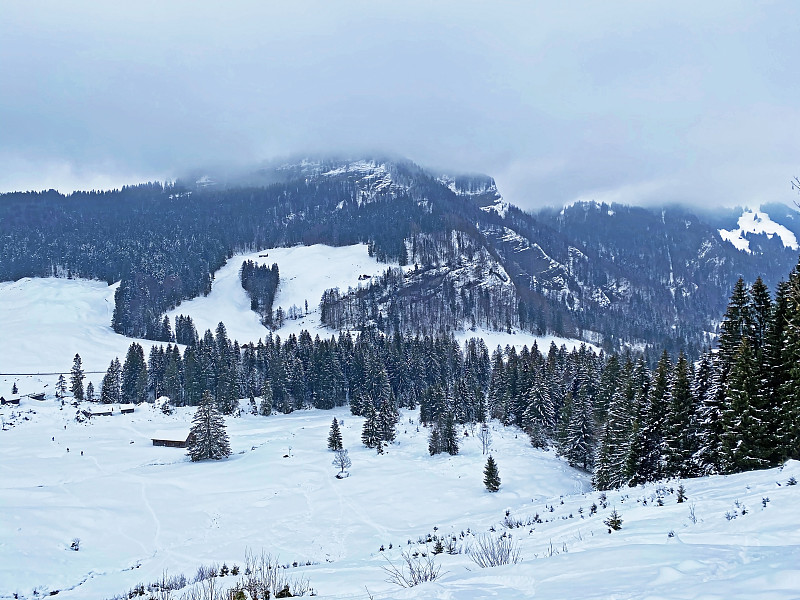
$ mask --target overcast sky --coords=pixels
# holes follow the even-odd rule
[[[405,156],[422,165],[454,172],[483,172],[494,176],[507,199],[526,208],[590,199],[636,203],[753,204],[797,199],[788,182],[800,169],[800,1],[539,2],[365,2],[189,1],[125,2],[4,0],[0,16],[0,190],[97,188],[172,177],[189,168],[215,164],[235,165],[304,152],[358,153],[381,151]]]

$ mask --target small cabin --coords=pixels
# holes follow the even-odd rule
[[[113,407],[109,405],[104,405],[96,405],[90,406],[86,408],[82,411],[85,416],[91,418],[91,417],[106,416],[113,416]]]
[[[193,434],[183,429],[179,429],[175,430],[157,430],[151,438],[154,446],[161,446],[182,448],[186,448],[193,440]]]
[[[0,405],[11,405],[20,406],[20,398],[18,395],[14,395],[7,398],[0,396]]]
[[[43,392],[38,392],[36,393],[32,393],[28,395],[30,398],[39,401],[44,401],[45,399],[45,393]]]
[[[121,415],[122,414],[130,414],[134,413],[135,409],[135,405],[131,403],[129,404],[121,404],[119,407]]]

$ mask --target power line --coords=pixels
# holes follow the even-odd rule
[[[67,375],[71,374],[71,370],[66,372],[56,372],[34,373],[0,373],[0,376],[23,376],[56,375]],[[83,371],[84,374],[99,374],[106,373],[106,371]]]

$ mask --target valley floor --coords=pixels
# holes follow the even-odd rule
[[[157,429],[189,427],[191,409],[180,409],[168,417],[150,405],[137,406],[135,414],[93,418],[88,424],[76,423],[74,407],[23,400],[22,407],[1,409],[6,426],[0,438],[0,598],[32,598],[56,591],[64,598],[107,598],[160,578],[164,572],[194,576],[200,564],[242,564],[246,551],[270,553],[284,563],[300,563],[290,574],[306,578],[319,597],[340,598],[672,598],[800,598],[800,487],[788,483],[800,476],[800,463],[792,462],[782,469],[683,481],[688,500],[677,503],[677,481],[606,493],[591,492],[588,476],[567,466],[552,453],[533,449],[519,430],[493,425],[493,452],[503,484],[498,494],[487,493],[481,481],[485,457],[468,427],[457,456],[428,456],[426,430],[417,431],[417,413],[404,411],[397,440],[382,456],[360,445],[361,420],[344,409],[226,419],[234,454],[225,461],[191,463],[181,449],[153,447],[149,438]],[[521,563],[480,570],[465,553],[437,555],[443,575],[436,581],[405,590],[385,581],[387,558],[397,563],[401,551],[430,535],[456,538],[456,550],[466,550],[478,535],[512,535],[522,557]],[[342,432],[353,462],[349,479],[337,480],[325,439],[333,416],[343,421]],[[622,529],[609,534],[604,521],[615,508],[622,517]],[[72,539],[80,537],[80,551],[69,550]]]

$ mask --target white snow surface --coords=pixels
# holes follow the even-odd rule
[[[0,346],[0,373],[66,373],[70,370],[75,353],[81,354],[84,371],[105,371],[115,356],[123,360],[132,339],[114,333],[110,326],[114,303],[114,295],[117,285],[109,286],[99,281],[53,278],[26,278],[13,282],[0,283],[0,315],[2,319],[2,342]],[[57,375],[19,377],[0,376],[2,390],[10,389],[13,381],[17,382],[21,394],[44,391],[52,394]],[[84,384],[93,381],[97,392],[103,374],[90,374]],[[147,352],[154,342],[139,340]]]
[[[425,431],[416,432],[417,413],[403,411],[397,441],[381,456],[359,444],[362,420],[343,409],[225,419],[234,453],[227,461],[191,463],[181,449],[151,446],[154,430],[188,425],[192,412],[186,407],[169,416],[146,404],[133,414],[99,418],[78,425],[73,418],[76,409],[47,402],[0,409],[7,428],[0,435],[0,598],[37,598],[59,589],[59,598],[106,598],[169,574],[184,573],[191,579],[200,564],[242,564],[246,550],[270,552],[284,563],[313,564],[289,569],[287,575],[306,577],[320,598],[492,599],[541,598],[737,598],[786,599],[800,597],[800,486],[787,485],[790,477],[800,478],[800,462],[789,462],[783,469],[684,480],[687,502],[677,503],[678,480],[606,493],[590,492],[588,476],[563,464],[553,453],[532,449],[521,432],[492,423],[494,454],[503,484],[497,494],[486,493],[481,480],[485,459],[475,436],[462,437],[458,456],[428,456]],[[402,549],[425,549],[416,541],[430,534],[455,536],[462,551],[475,541],[472,535],[510,535],[520,549],[521,563],[480,570],[465,554],[436,556],[443,575],[436,581],[405,590],[385,581],[386,558],[397,564]],[[337,480],[325,442],[332,417],[342,420],[342,434],[353,462],[348,479]],[[622,529],[609,534],[603,522],[615,508],[622,518]],[[80,551],[68,550],[73,538],[80,538]],[[221,587],[233,585],[235,577],[219,579]]]
[[[235,255],[215,274],[211,292],[205,297],[199,297],[183,303],[168,313],[171,319],[180,314],[191,316],[200,335],[207,329],[214,331],[220,321],[225,324],[229,338],[237,340],[242,344],[265,338],[270,332],[260,322],[258,315],[250,309],[250,300],[241,285],[239,271],[243,262],[249,260],[268,265],[278,264],[280,282],[273,306],[274,311],[281,306],[286,313],[292,305],[300,308],[304,314],[306,301],[310,312],[302,318],[289,320],[276,333],[284,338],[292,333],[299,334],[304,328],[312,334],[330,335],[332,331],[322,327],[319,318],[319,304],[324,291],[338,286],[345,293],[349,287],[355,288],[362,284],[368,284],[370,279],[359,281],[359,275],[378,276],[397,263],[381,263],[369,256],[367,246],[363,244],[339,247],[317,245],[270,249],[252,253]]]
[[[785,247],[795,250],[800,249],[795,234],[784,226],[772,221],[767,213],[755,210],[745,210],[738,220],[738,228],[731,230],[720,229],[718,231],[722,239],[729,242],[740,251],[751,252],[748,239],[746,238],[747,234],[765,234],[771,239],[775,234],[779,237]]]
[[[307,578],[320,598],[492,599],[541,598],[742,598],[787,599],[800,597],[800,486],[786,485],[791,476],[800,479],[800,462],[789,462],[784,468],[737,475],[685,480],[688,502],[676,503],[677,481],[608,493],[605,507],[584,473],[570,468],[553,453],[532,449],[521,431],[493,423],[493,452],[503,484],[497,495],[486,492],[482,484],[483,456],[474,434],[462,438],[458,456],[428,456],[426,430],[417,431],[417,413],[403,411],[397,440],[382,457],[360,445],[361,420],[344,409],[226,419],[234,455],[221,462],[191,463],[181,449],[151,446],[156,430],[188,429],[193,410],[183,407],[166,416],[154,405],[139,405],[133,414],[97,417],[83,424],[74,420],[78,409],[49,399],[41,403],[23,396],[20,407],[0,407],[0,598],[40,598],[59,589],[58,598],[108,598],[168,574],[185,573],[191,580],[200,565],[243,563],[245,550],[270,552],[284,563],[314,563],[287,571]],[[62,279],[26,279],[0,285],[0,313],[3,319],[0,372],[68,371],[75,353],[80,352],[87,370],[104,370],[114,356],[123,357],[131,340],[113,333],[109,325],[115,287],[100,282]],[[400,550],[430,533],[455,535],[462,550],[472,542],[468,531],[478,534],[509,532],[519,544],[522,563],[480,570],[465,554],[437,556],[443,572],[439,580],[406,590],[386,582],[386,557],[398,564]],[[330,285],[348,285],[332,256],[351,262],[352,286],[371,264],[379,274],[386,266],[370,260],[364,247],[337,249],[309,247],[268,250],[264,263],[298,254],[280,267],[285,284],[276,305],[298,304]],[[215,278],[241,292],[245,309],[211,291],[208,327],[252,315],[236,274],[243,257],[235,258]],[[343,420],[341,428],[353,462],[350,477],[337,481],[325,443],[332,417]],[[14,378],[23,394],[53,388],[54,376],[0,378],[0,391],[9,392]],[[519,333],[480,332],[490,348],[533,341]],[[622,530],[609,534],[603,521],[615,507],[623,517]],[[505,528],[505,513],[522,527]],[[79,552],[68,549],[73,538],[81,538]],[[539,339],[539,348],[545,352],[550,341]],[[102,375],[91,376],[97,388]],[[233,576],[219,582],[232,586]]]
[[[457,333],[455,337],[462,345],[472,338],[482,338],[491,354],[498,346],[504,350],[508,346],[513,346],[518,353],[525,345],[530,350],[535,342],[540,352],[546,355],[552,342],[559,348],[564,344],[569,352],[585,344],[587,348],[599,353],[600,348],[590,343],[579,340],[549,335],[543,336],[534,335],[528,332],[512,329],[510,333],[506,331],[493,331],[479,328],[474,331],[468,330]]]

